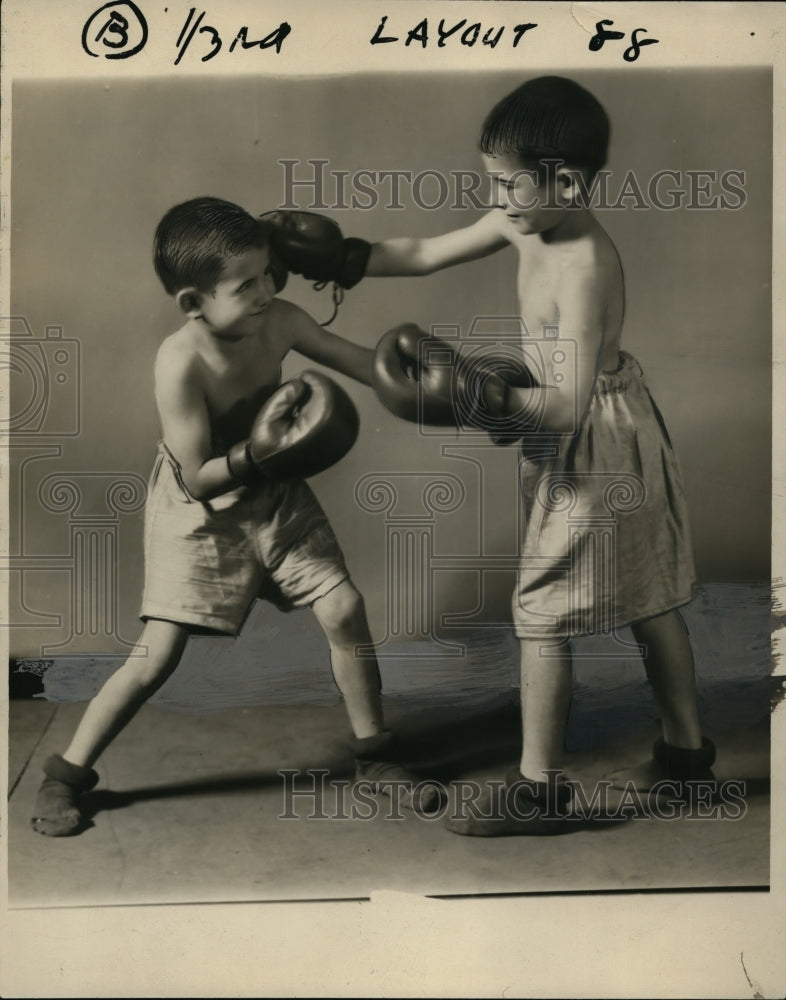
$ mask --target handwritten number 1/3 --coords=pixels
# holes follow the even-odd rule
[[[590,51],[599,51],[607,41],[617,41],[625,37],[625,32],[608,30],[610,26],[614,24],[613,20],[606,19],[596,22],[596,34],[590,39],[588,47]],[[623,59],[628,62],[633,62],[638,58],[641,48],[646,45],[656,44],[660,40],[653,38],[647,38],[639,39],[639,33],[645,33],[647,28],[635,28],[631,35],[631,45],[623,52]]]
[[[206,40],[211,47],[209,51],[199,57],[201,62],[207,62],[221,51],[223,44],[220,32],[211,25],[202,23],[205,17],[206,11],[201,11],[195,19],[197,8],[191,7],[176,43],[178,54],[173,65],[178,65],[197,34],[208,36]],[[239,45],[243,49],[257,48],[261,50],[272,48],[279,54],[284,40],[293,30],[287,22],[281,22],[279,26],[262,38],[249,40],[248,36],[249,28],[245,26],[240,28],[235,37],[229,45],[227,51],[232,54]]]
[[[196,12],[196,8],[191,8],[182,30],[177,40],[178,55],[173,65],[178,65],[197,30],[201,33],[212,33],[211,42],[213,47],[209,54],[201,56],[201,61],[205,62],[211,58],[220,50],[222,43],[217,31],[209,25],[199,28],[205,15],[204,11],[200,13],[189,33],[188,28],[193,17]]]

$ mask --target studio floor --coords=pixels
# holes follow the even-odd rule
[[[489,630],[467,643],[460,659],[425,643],[379,648],[387,723],[405,738],[416,774],[440,782],[447,797],[434,819],[396,809],[387,797],[356,799],[346,714],[331,681],[326,649],[316,641],[310,617],[287,617],[261,604],[238,639],[194,640],[180,668],[98,761],[100,783],[85,799],[91,823],[78,837],[51,839],[31,831],[30,822],[45,757],[66,747],[89,698],[111,666],[93,661],[49,661],[42,692],[10,700],[9,761],[9,904],[13,908],[236,901],[363,899],[382,889],[436,896],[768,887],[770,863],[770,703],[782,680],[771,676],[769,587],[706,586],[684,613],[696,654],[699,705],[705,732],[717,744],[716,778],[731,784],[727,802],[691,810],[647,809],[645,798],[627,796],[625,822],[578,825],[566,836],[470,838],[455,835],[446,828],[458,787],[501,777],[517,760],[520,741],[515,643],[508,630]],[[601,788],[607,813],[615,812],[626,793],[604,786],[612,772],[646,762],[660,726],[640,659],[621,636],[574,641],[574,692],[567,735],[566,773],[590,798]],[[35,660],[19,669],[40,669]]]
[[[9,895],[11,908],[112,905],[136,903],[367,898],[373,890],[390,889],[436,896],[678,888],[767,887],[769,872],[769,721],[713,734],[718,744],[717,777],[746,781],[745,806],[726,810],[727,815],[665,818],[652,815],[557,837],[466,838],[449,833],[442,819],[426,819],[402,811],[400,820],[385,796],[372,818],[351,818],[351,759],[342,741],[347,731],[342,705],[233,709],[203,717],[179,715],[147,705],[99,763],[100,785],[87,797],[93,824],[76,838],[48,839],[31,831],[29,822],[44,757],[64,745],[85,706],[28,700],[11,702],[10,737]],[[389,718],[419,746],[422,772],[441,780],[500,777],[516,757],[518,734],[514,702],[505,702],[434,725],[434,713],[419,714],[389,705]],[[646,759],[654,728],[612,746],[568,754],[566,771],[586,787],[616,767]],[[290,798],[280,770],[301,771],[325,770],[323,795]],[[300,774],[294,788],[312,789],[314,779]],[[358,805],[355,812],[364,817],[373,810]]]

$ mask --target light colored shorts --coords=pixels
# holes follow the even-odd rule
[[[638,362],[629,354],[621,351],[618,369],[598,375],[592,400],[576,436],[549,439],[549,435],[532,435],[524,439],[520,476],[523,522],[521,560],[513,603],[515,633],[522,638],[556,638],[603,633],[658,615],[692,601],[696,577],[688,512],[680,469],[663,419],[650,394]]]
[[[255,598],[267,598],[284,610],[309,605],[349,577],[343,554],[324,512],[309,486],[304,481],[270,483],[255,489],[242,488],[208,502],[195,501],[184,486],[178,463],[162,443],[150,480],[145,515],[145,588],[140,617],[162,619],[236,635]]]

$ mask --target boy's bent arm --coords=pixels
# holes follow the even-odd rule
[[[444,268],[484,257],[501,249],[510,242],[503,232],[504,213],[496,209],[487,213],[473,225],[434,237],[414,238],[393,238],[373,244],[366,271],[366,276],[413,276],[429,274]]]
[[[237,482],[230,473],[225,456],[213,458],[210,424],[207,405],[197,374],[194,359],[163,348],[159,353],[155,367],[155,392],[164,443],[179,465],[182,481],[193,498],[199,501],[206,501],[237,488]]]
[[[531,389],[510,389],[508,396],[510,413],[539,413],[538,429],[548,432],[569,433],[577,429],[589,403],[597,375],[604,334],[604,304],[603,291],[598,285],[603,280],[594,268],[585,267],[566,274],[561,281],[557,297],[558,317],[558,339],[547,341],[549,349],[543,356],[544,386]],[[559,344],[563,345],[562,355],[565,359],[560,369],[556,369],[552,360],[556,352],[552,348]]]
[[[289,303],[290,310],[287,319],[292,335],[292,348],[309,359],[350,377],[366,385],[371,385],[374,351],[369,349],[330,332],[318,325],[307,312]]]

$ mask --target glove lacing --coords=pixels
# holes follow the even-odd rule
[[[338,313],[339,308],[343,301],[344,297],[344,290],[337,282],[333,282],[332,293],[332,297],[334,309],[331,317],[320,325],[327,328],[335,319]],[[316,291],[321,291],[329,284],[329,280],[314,282],[312,287]]]

